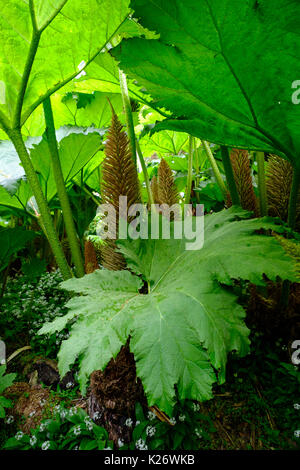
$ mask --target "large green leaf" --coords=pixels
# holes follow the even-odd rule
[[[101,136],[97,133],[71,133],[59,141],[59,153],[62,171],[65,183],[67,184],[94,158],[101,148],[102,142]],[[55,180],[52,168],[51,159],[49,152],[49,147],[45,138],[40,143],[31,149],[30,154],[35,170],[39,173],[44,193],[49,201],[51,200],[57,192]]]
[[[102,144],[102,140],[103,132],[93,128],[84,128],[68,126],[64,126],[57,131],[57,135],[62,171],[66,186],[78,177],[79,172],[89,165],[90,171],[83,175],[83,183],[87,180],[91,173],[100,163],[103,159]],[[32,193],[27,182],[22,179],[25,175],[17,153],[12,143],[8,141],[0,143],[0,205],[20,209],[25,207]],[[39,137],[34,139],[28,139],[26,145],[30,154],[34,168],[39,175],[41,184],[45,195],[49,201],[56,195],[57,190],[47,141],[43,138]]]
[[[10,228],[6,228],[0,227],[0,244],[1,248],[0,257],[0,272],[7,266],[12,255],[16,253],[25,246],[27,242],[35,238],[37,234],[35,232],[26,230],[22,227]]]
[[[23,124],[32,112],[46,98],[78,75],[89,62],[93,60],[111,39],[128,16],[128,0],[56,0],[49,2],[42,0],[32,0],[26,1],[12,0],[8,2],[1,0],[0,35],[0,82],[1,86],[0,101],[0,114],[2,125],[8,128],[14,128],[19,122]],[[21,119],[18,118],[21,110]]]
[[[92,126],[98,129],[109,126],[111,119],[111,109],[108,98],[118,115],[122,110],[122,99],[120,93],[106,93],[98,92],[92,93],[90,90],[89,94],[83,94],[79,92],[69,93],[64,94],[60,93],[56,93],[52,96],[51,101],[54,117],[55,115],[55,127],[58,129],[63,126],[69,126],[88,127]],[[30,136],[39,136],[43,134],[45,127],[43,107],[40,105],[31,115],[23,126],[22,133],[25,137]]]
[[[72,279],[61,284],[65,289],[83,294],[70,300],[68,304],[70,311],[66,316],[44,326],[40,332],[47,333],[62,329],[71,318],[77,317],[76,323],[72,326],[70,338],[63,342],[59,355],[60,370],[63,375],[79,356],[81,362],[80,377],[83,390],[90,372],[104,368],[111,357],[115,357],[130,334],[130,347],[136,359],[137,374],[142,380],[150,405],[155,404],[170,414],[175,400],[175,384],[181,399],[205,400],[212,396],[211,387],[215,380],[224,381],[227,353],[234,350],[243,356],[248,350],[248,330],[243,321],[245,313],[231,289],[222,285],[232,285],[232,279],[245,279],[258,284],[263,282],[263,274],[274,280],[279,276],[284,279],[296,280],[294,262],[287,256],[275,237],[255,233],[262,227],[280,231],[281,227],[275,225],[272,219],[245,219],[249,215],[242,210],[232,209],[205,216],[205,240],[203,249],[196,251],[185,251],[185,240],[125,240],[120,243],[120,248],[127,260],[128,266],[138,277],[127,271],[114,272],[105,270],[98,270],[80,279]],[[139,293],[141,282],[141,276],[150,288],[147,295]]]
[[[183,149],[187,150],[188,138],[188,134],[181,132],[177,132],[166,130],[152,135],[146,134],[140,141],[140,146],[143,153],[145,157],[151,157],[154,152],[158,154],[160,157],[170,155],[178,155]]]
[[[130,5],[135,11],[136,16],[145,27],[160,33],[160,40],[137,38],[125,40],[111,52],[120,62],[120,67],[149,92],[159,107],[164,107],[174,112],[174,118],[159,123],[156,130],[167,129],[180,130],[218,144],[274,152],[288,158],[294,166],[300,167],[300,107],[292,103],[292,84],[300,74],[300,30],[299,26],[300,0],[176,0],[169,2],[162,0],[132,0]]]
[[[0,368],[0,394],[7,388],[12,385],[17,375],[17,374],[14,373],[6,374],[5,375],[6,367],[5,365],[1,365]]]

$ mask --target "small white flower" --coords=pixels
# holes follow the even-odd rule
[[[173,425],[177,424],[176,423],[176,419],[173,417],[171,418],[170,419],[170,423]]]
[[[153,426],[147,426],[146,431],[146,435],[150,437],[153,437],[154,436],[156,432],[156,428]]]
[[[33,446],[37,443],[37,437],[36,436],[32,436],[30,439],[30,445]]]
[[[197,404],[193,403],[193,411],[196,412],[200,411],[200,406],[197,402]]]
[[[139,450],[147,450],[148,448],[148,446],[147,446],[145,441],[141,438],[136,442],[136,448]]]
[[[120,447],[124,446],[124,442],[120,439],[118,439],[118,446]]]
[[[298,438],[300,438],[300,428],[299,430],[295,430],[294,432],[294,436]]]
[[[46,428],[47,424],[46,426],[46,423],[41,423],[39,428],[40,432],[43,432]]]
[[[29,415],[29,417],[33,417],[36,413],[36,412],[34,409]]]
[[[300,404],[296,403],[294,405],[294,409],[299,410],[300,410]]]
[[[93,429],[93,424],[91,421],[90,423],[86,423],[86,426],[88,431],[92,431]]]
[[[45,406],[46,402],[46,400],[45,399],[41,399],[39,403],[41,407]]]
[[[150,421],[154,420],[156,417],[155,413],[151,411],[148,411],[148,412],[147,416]]]
[[[96,411],[93,415],[93,419],[96,420],[100,419],[101,415],[99,411]]]
[[[77,408],[75,407],[73,407],[69,409],[69,416],[72,416],[77,413]]]
[[[133,420],[131,418],[127,418],[125,422],[125,425],[130,428],[131,428],[133,424]]]
[[[73,383],[72,382],[68,382],[66,385],[66,387],[67,389],[72,387],[73,385]]]
[[[93,429],[93,423],[89,417],[87,417],[89,416],[85,417],[84,421],[86,426],[89,431],[92,431]]]
[[[137,426],[141,423],[140,422],[138,419],[135,424],[135,426]]]
[[[15,436],[15,437],[17,440],[21,440],[23,438],[24,434],[22,431],[18,431]]]
[[[50,441],[46,441],[42,444],[41,449],[44,450],[48,450],[50,446]]]
[[[202,433],[201,429],[197,428],[195,428],[195,434],[196,434],[198,438],[202,438],[203,436],[202,437]]]
[[[186,416],[184,415],[179,415],[179,421],[184,422],[186,418]]]
[[[76,436],[79,436],[81,433],[81,428],[79,424],[78,426],[74,427],[73,431]]]
[[[14,417],[11,415],[7,417],[6,420],[6,424],[10,424],[14,422]]]

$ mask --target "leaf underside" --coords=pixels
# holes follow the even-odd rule
[[[120,67],[152,96],[157,106],[169,109],[176,119],[167,119],[157,125],[156,130],[169,129],[186,132],[209,141],[228,146],[273,152],[289,159],[294,166],[300,167],[300,136],[299,131],[300,107],[293,104],[292,95],[294,91],[292,84],[300,75],[300,31],[299,27],[300,5],[298,0],[184,0],[168,2],[162,0],[132,0],[130,5],[143,26],[160,33],[160,40],[147,40],[139,37],[125,40],[110,52],[120,63]]]

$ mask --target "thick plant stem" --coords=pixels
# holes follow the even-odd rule
[[[150,204],[150,208],[154,203],[154,200],[151,188],[150,181],[146,166],[142,152],[138,140],[136,140],[136,144],[137,152],[142,169],[146,186],[148,197],[148,203]]]
[[[297,205],[298,197],[300,186],[300,170],[294,168],[293,175],[292,185],[289,202],[288,220],[288,224],[291,229],[295,228],[297,216]],[[284,312],[288,305],[289,296],[290,288],[290,281],[285,280],[282,284],[280,303],[281,311]]]
[[[136,165],[136,141],[131,106],[128,90],[126,76],[120,69],[119,71],[119,78],[122,98],[125,115],[127,131],[131,147],[132,153],[133,158]]]
[[[294,167],[293,174],[292,186],[291,190],[289,202],[288,219],[288,224],[291,229],[294,229],[296,224],[297,212],[297,204],[300,185],[300,170],[295,168]]]
[[[267,194],[265,176],[265,167],[264,152],[257,152],[256,155],[257,166],[258,172],[258,184],[259,194],[260,210],[260,214],[262,217],[267,215],[268,213],[267,198]]]
[[[185,204],[189,204],[190,203],[192,184],[192,179],[193,161],[193,157],[195,145],[195,139],[190,134],[189,136],[189,140],[188,161],[188,167],[187,180],[187,184],[185,198]]]
[[[64,179],[61,166],[56,138],[54,122],[50,98],[47,98],[43,103],[44,112],[46,127],[46,133],[50,156],[51,157],[53,172],[59,199],[61,206],[65,224],[66,231],[70,247],[72,259],[74,263],[76,271],[76,275],[81,278],[85,274],[83,258],[80,247],[79,239],[76,230],[69,200],[64,182]]]
[[[196,187],[198,187],[199,183],[199,173],[200,169],[199,158],[199,146],[197,149],[197,141],[195,137],[194,140],[194,161],[194,165],[196,173],[195,184]]]
[[[240,200],[236,185],[233,171],[229,154],[228,147],[224,146],[221,146],[221,154],[225,173],[228,187],[230,193],[231,199],[233,205],[240,205]]]
[[[207,141],[202,141],[205,151],[213,170],[217,183],[223,194],[225,199],[227,194],[227,190],[218,167],[216,161],[214,157]]]
[[[14,145],[24,169],[29,183],[38,206],[40,213],[41,222],[43,229],[47,235],[48,240],[56,260],[58,266],[64,279],[68,279],[72,277],[72,272],[67,262],[56,232],[54,226],[52,218],[45,198],[36,173],[22,138],[20,129],[9,130],[9,136]]]

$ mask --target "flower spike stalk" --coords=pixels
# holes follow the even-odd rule
[[[230,158],[229,154],[228,147],[224,146],[221,146],[221,152],[224,169],[228,186],[233,206],[234,205],[240,205],[240,200],[237,188],[234,177],[234,175]]]
[[[55,129],[51,101],[49,97],[43,102],[44,113],[46,126],[46,133],[50,156],[58,195],[61,206],[72,257],[75,267],[77,276],[82,277],[85,273],[84,264],[79,241],[74,222],[70,204],[65,185],[60,161],[59,154],[55,132]]]
[[[72,277],[72,273],[67,261],[54,226],[48,205],[44,195],[37,175],[31,161],[23,140],[20,129],[9,130],[8,134],[16,149],[23,167],[37,203],[40,213],[41,225],[46,235],[64,280],[66,280]]]

